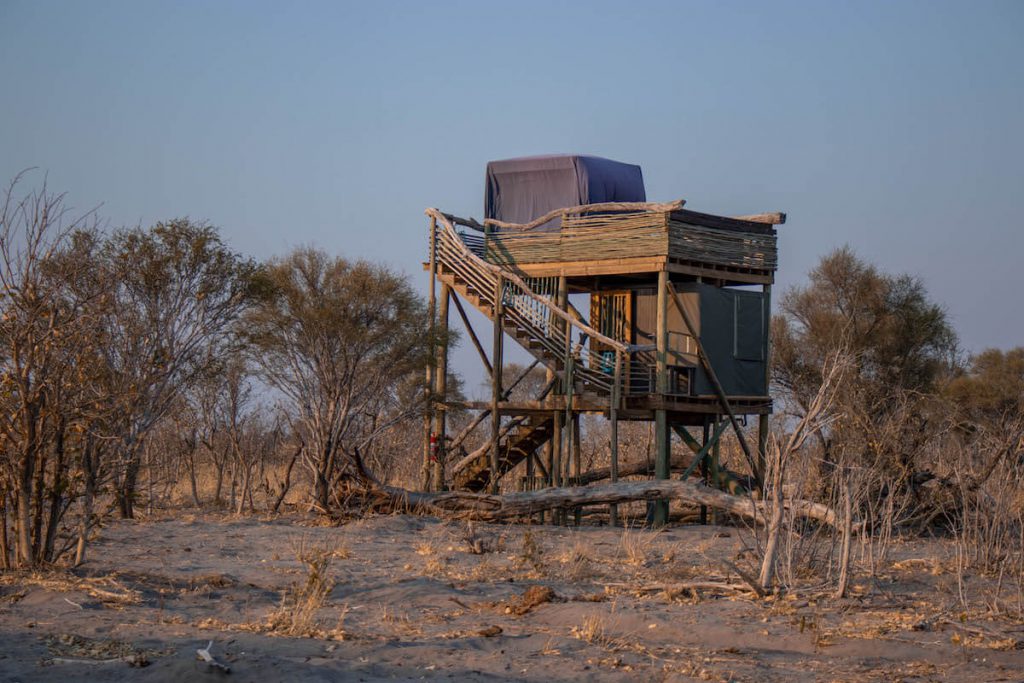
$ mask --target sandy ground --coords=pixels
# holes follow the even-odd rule
[[[857,580],[852,597],[838,603],[810,588],[777,599],[757,600],[722,560],[743,563],[743,531],[727,527],[683,526],[658,533],[591,527],[571,528],[476,525],[405,516],[376,516],[339,527],[324,527],[296,517],[267,520],[206,515],[145,522],[116,522],[104,529],[85,567],[75,574],[5,575],[0,586],[0,681],[111,681],[224,680],[247,681],[497,680],[924,681],[1024,681],[1024,625],[962,610],[957,579],[939,541],[902,543],[878,578]],[[322,606],[304,618],[293,604],[281,612],[282,597],[307,587],[328,589]],[[213,655],[232,670],[227,675],[196,659],[196,650],[211,641]],[[315,580],[297,556],[320,558],[328,584]],[[680,582],[719,581],[739,588],[678,589]],[[290,627],[308,636],[284,635]]]

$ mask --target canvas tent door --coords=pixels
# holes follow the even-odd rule
[[[704,283],[678,283],[676,287],[680,298],[696,328],[693,332],[699,337],[717,377],[726,394],[730,396],[767,396],[765,365],[768,323],[766,302],[762,292],[717,287]],[[698,357],[696,342],[675,306],[670,304],[667,317],[670,382],[670,393],[712,397],[714,388]],[[654,344],[656,323],[656,293],[654,289],[643,289],[636,293],[636,344]]]

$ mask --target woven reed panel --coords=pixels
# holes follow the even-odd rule
[[[669,221],[669,257],[699,263],[772,272],[777,268],[777,237],[773,234],[761,234],[711,228],[674,221]]]
[[[561,230],[549,232],[525,231],[502,231],[486,237],[486,258],[489,262],[503,265],[582,261],[593,261],[656,256],[665,256],[698,264],[771,272],[777,268],[776,236],[700,226],[671,220],[668,212],[634,212],[621,214],[563,216]]]

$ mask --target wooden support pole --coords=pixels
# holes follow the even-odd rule
[[[562,435],[564,418],[564,414],[561,410],[555,411],[552,436],[552,455],[550,469],[551,486],[556,487],[560,487],[563,485],[561,477],[562,457]]]
[[[520,487],[520,490],[533,490],[533,483],[535,475],[535,467],[534,465],[536,453],[531,451],[527,456],[525,470],[525,476],[526,486]]]
[[[432,391],[431,387],[432,379],[432,373],[429,364],[425,370],[424,387],[423,436],[423,445],[420,486],[422,491],[430,491],[430,470],[432,443],[431,437],[432,429]]]
[[[499,403],[502,397],[503,337],[503,329],[502,320],[503,312],[504,278],[498,275],[495,282],[493,314],[494,324],[493,328],[492,367],[491,446],[490,470],[491,493],[497,493],[499,484],[500,438],[500,420]]]
[[[771,366],[771,298],[772,286],[767,284],[763,286],[763,305],[764,327],[763,354],[765,369],[765,394],[770,396]],[[770,414],[759,415],[758,426],[758,448],[757,459],[759,471],[763,473],[766,471],[767,453],[770,431]]]
[[[573,486],[578,486],[578,479],[582,472],[580,413],[574,411],[572,422],[572,441],[573,445],[572,456],[572,476]],[[574,523],[576,527],[580,526],[582,517],[582,508],[575,508],[574,513]]]
[[[715,438],[712,447],[710,473],[716,488],[720,479],[719,470],[721,438]],[[717,525],[719,520],[719,513],[717,509],[712,509],[711,516],[711,523]],[[722,416],[715,416],[716,434],[720,435],[721,431],[717,427]]]
[[[434,376],[434,397],[435,405],[440,405],[441,409],[434,411],[433,424],[433,434],[436,440],[433,446],[432,463],[432,491],[443,491],[445,487],[446,436],[447,414],[446,408],[448,356],[448,323],[449,305],[452,295],[448,284],[442,283],[438,305],[438,317],[436,323],[436,333],[440,343],[437,351]]]
[[[551,469],[552,485],[556,487],[561,487],[565,485],[563,474],[564,460],[569,455],[563,447],[565,435],[563,433],[567,428],[564,411],[555,411],[553,430],[553,445]],[[566,276],[559,276],[557,284],[556,297],[556,306],[563,311],[568,301],[568,285]],[[555,395],[565,395],[568,389],[564,380],[569,371],[568,352],[563,360],[563,381],[556,383]],[[568,332],[567,321],[557,317],[554,322],[556,330],[564,335]],[[552,512],[552,520],[555,524],[564,522],[564,511],[559,511]]]
[[[610,479],[613,484],[618,481],[618,411],[620,399],[622,376],[622,364],[623,360],[621,351],[616,350],[613,384],[609,410],[610,428]],[[614,527],[618,525],[618,513],[616,504],[609,504],[609,524]]]
[[[433,429],[434,400],[433,396],[434,380],[434,358],[432,354],[430,360],[427,365],[424,392],[425,407],[423,459],[421,477],[422,490],[430,491],[431,460],[436,440]],[[436,308],[437,240],[437,218],[431,215],[430,224],[430,251],[429,270],[430,280],[429,303],[429,331],[431,342],[436,339],[435,332]]]
[[[706,457],[701,458],[700,467],[702,477],[704,485],[708,485],[709,479],[709,469]],[[705,418],[702,431],[702,443],[705,448],[711,435],[710,434],[709,425],[707,419]],[[699,521],[701,525],[707,525],[707,505],[700,505]]]
[[[484,351],[483,347],[471,324],[465,311],[458,297],[453,295],[452,298],[465,328],[473,344],[488,375],[493,372],[492,366]]]
[[[661,270],[658,275],[656,322],[656,387],[658,395],[663,396],[668,393],[668,370],[667,365],[668,343],[667,316],[669,279],[667,271]],[[668,479],[671,442],[666,411],[658,408],[655,412],[655,479]],[[668,500],[658,500],[654,504],[653,526],[663,527],[668,521]]]

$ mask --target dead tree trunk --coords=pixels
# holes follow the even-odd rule
[[[273,505],[272,510],[274,513],[278,512],[291,486],[291,477],[294,465],[305,448],[305,443],[301,440],[298,446],[297,445],[286,469],[284,479],[280,486],[279,492]]]
[[[845,597],[848,588],[851,544],[853,508],[852,495],[852,487],[848,471],[845,476],[844,489],[843,526],[843,539],[841,548],[840,567],[840,572],[836,591],[834,597],[839,600]]]

